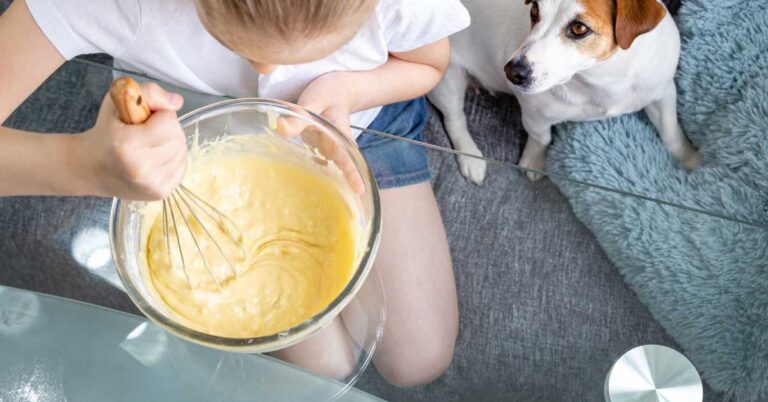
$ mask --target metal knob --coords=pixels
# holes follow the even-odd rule
[[[703,387],[701,379],[693,364],[683,355],[675,350],[664,346],[654,345],[646,345],[631,350],[625,354],[617,361],[609,372],[605,384],[605,396],[606,402],[701,402],[703,398]]]

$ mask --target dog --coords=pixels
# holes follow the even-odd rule
[[[442,112],[444,124],[455,149],[474,156],[482,156],[480,151],[470,135],[463,109],[469,73],[488,91],[514,94],[521,105],[523,125],[529,136],[519,164],[527,169],[530,180],[539,180],[545,168],[546,150],[551,141],[552,126],[562,122],[598,120],[643,110],[656,128],[665,147],[690,171],[700,164],[701,158],[684,134],[677,119],[677,92],[674,80],[680,53],[680,35],[675,23],[664,5],[655,0],[463,0],[472,17],[472,26],[451,37],[452,60],[441,83],[429,94],[430,101]],[[473,183],[482,184],[486,174],[486,162],[481,159],[459,155],[459,164],[463,175]]]

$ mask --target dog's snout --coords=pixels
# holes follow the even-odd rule
[[[513,84],[520,87],[528,86],[531,82],[532,73],[533,73],[531,66],[524,57],[523,59],[513,60],[506,64],[504,68],[507,79]]]

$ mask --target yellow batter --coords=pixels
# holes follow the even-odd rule
[[[211,272],[205,266],[175,203],[174,212],[187,274],[182,269],[176,233],[171,231],[169,249],[164,234],[162,207],[156,204],[145,216],[147,273],[157,294],[185,325],[204,333],[231,338],[248,338],[276,334],[303,322],[326,308],[341,292],[352,276],[357,260],[357,251],[355,215],[336,181],[313,163],[300,163],[252,153],[208,152],[205,157],[192,164],[184,185],[232,219],[240,233],[225,221],[220,223],[198,212],[205,226],[217,240],[234,266],[230,267],[205,232],[188,213],[183,199],[176,199],[191,226]],[[241,247],[227,236],[240,236]],[[276,141],[272,146],[278,154],[281,150]],[[166,213],[166,220],[174,216]]]

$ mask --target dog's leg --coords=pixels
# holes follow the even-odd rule
[[[523,125],[528,134],[527,142],[519,163],[520,167],[537,170],[544,172],[546,165],[546,157],[547,149],[551,141],[551,136],[552,124],[540,121],[523,110]],[[537,181],[543,178],[543,174],[527,170],[526,175],[532,181]]]
[[[677,112],[677,91],[674,83],[670,83],[666,96],[652,103],[645,108],[645,112],[659,133],[661,140],[670,153],[684,165],[687,169],[692,170],[699,166],[701,159],[700,155],[692,146],[679,124]]]
[[[477,156],[483,156],[469,132],[464,109],[465,94],[467,86],[467,78],[464,71],[458,66],[451,64],[441,82],[428,96],[431,102],[442,112],[446,129],[455,149],[466,154]],[[486,162],[482,159],[459,155],[458,161],[462,175],[472,182],[479,185],[483,183],[486,173]]]

